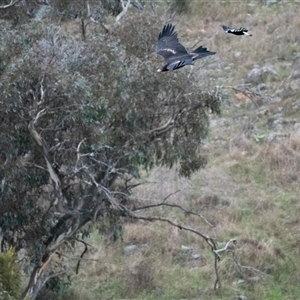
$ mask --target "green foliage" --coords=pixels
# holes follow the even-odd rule
[[[276,286],[273,287],[273,288],[267,291],[265,296],[261,299],[266,300],[277,300],[284,299],[284,296],[280,289],[280,287]]]
[[[10,299],[14,299],[11,297],[17,297],[19,292],[20,282],[20,272],[15,262],[16,258],[16,254],[14,249],[13,248],[9,248],[9,250],[5,253],[0,253],[0,298],[9,300]]]
[[[63,278],[55,277],[57,278],[52,278],[48,281],[41,291],[36,299],[38,300],[49,299],[68,299],[67,295],[71,293],[70,290],[71,284],[70,280],[67,280]],[[72,299],[76,299],[75,295],[74,294]]]

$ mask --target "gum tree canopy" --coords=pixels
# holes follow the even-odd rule
[[[170,75],[155,73],[159,62],[155,54],[155,41],[161,25],[156,22],[151,25],[141,17],[138,21],[128,20],[114,30],[104,34],[90,35],[84,42],[71,36],[56,25],[37,22],[32,26],[12,27],[7,21],[1,21],[0,74],[1,97],[0,102],[0,230],[2,251],[12,244],[17,250],[26,249],[27,265],[31,275],[28,285],[21,298],[29,297],[33,300],[47,280],[66,272],[52,268],[51,260],[56,251],[62,248],[66,241],[74,241],[86,231],[88,222],[101,223],[106,217],[115,222],[106,223],[110,230],[120,217],[132,217],[132,212],[126,204],[126,199],[131,191],[130,179],[139,177],[139,170],[159,165],[170,167],[176,164],[180,173],[187,176],[204,165],[205,159],[201,154],[201,144],[208,131],[208,111],[219,112],[219,95],[214,91],[201,88],[189,69]]]

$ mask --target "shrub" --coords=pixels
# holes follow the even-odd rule
[[[18,295],[20,284],[20,272],[15,262],[16,256],[16,254],[14,248],[9,248],[9,250],[5,253],[0,253],[0,299],[12,299],[12,297],[17,297]]]

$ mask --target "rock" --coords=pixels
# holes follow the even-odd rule
[[[266,66],[264,67],[259,67],[257,66],[251,70],[248,74],[247,77],[246,82],[251,83],[258,83],[263,80],[265,76],[270,76],[274,78],[278,77],[277,76],[277,72],[271,67]]]
[[[257,112],[256,114],[260,116],[267,115],[269,114],[269,110],[265,107],[261,107]]]
[[[36,21],[41,21],[43,18],[51,13],[51,9],[52,10],[50,5],[40,5],[38,10],[36,11],[34,19]]]
[[[277,3],[277,0],[265,0],[265,4],[268,4],[266,5],[271,4]]]
[[[237,297],[233,297],[232,300],[245,300],[249,299],[245,296],[235,296]]]
[[[281,102],[282,98],[281,100],[281,97],[273,97],[270,99],[270,103],[277,103]]]
[[[270,127],[275,128],[280,127],[282,124],[283,116],[282,118],[282,113],[278,113],[276,114],[275,114],[269,117],[267,122]]]
[[[210,127],[213,128],[211,127],[216,127],[218,123],[217,124],[217,120],[210,120]]]
[[[124,254],[127,255],[132,254],[132,253],[137,251],[139,248],[137,245],[129,245],[125,247],[124,248]]]
[[[127,255],[131,255],[131,254],[136,252],[138,251],[147,250],[149,248],[148,244],[140,244],[138,245],[129,245],[125,247],[124,248],[124,254]]]
[[[279,106],[276,108],[276,112],[279,113],[281,113],[282,116],[283,111],[283,107]]]
[[[291,75],[291,78],[294,79],[300,79],[300,71],[298,70],[294,70]]]
[[[294,131],[298,132],[299,130],[300,132],[300,123],[295,123],[293,127],[294,127]]]
[[[290,84],[290,89],[293,91],[298,90],[300,86],[300,84],[299,80],[292,80]]]
[[[282,124],[287,125],[295,125],[293,124],[297,123],[297,119],[283,119]]]
[[[292,105],[292,109],[294,110],[296,110],[300,109],[300,101],[296,101],[298,102],[294,102]]]
[[[249,93],[245,93],[239,92],[234,95],[237,101],[241,102],[242,103],[247,103],[251,102],[251,93],[247,92]]]
[[[219,121],[219,125],[222,127],[228,126],[228,120],[225,118],[220,118]]]
[[[288,137],[288,134],[281,133],[277,132],[273,132],[269,134],[265,137],[265,142],[270,142],[275,140],[278,141],[276,140],[281,140]]]
[[[257,92],[261,92],[265,90],[267,90],[267,85],[264,83],[260,83],[256,88]]]
[[[191,254],[193,252],[193,248],[183,245],[181,245],[181,253],[186,254]]]

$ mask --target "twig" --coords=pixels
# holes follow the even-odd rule
[[[81,157],[82,156],[80,152],[80,148],[83,142],[85,142],[86,138],[85,138],[81,140],[78,145],[76,149],[77,155],[77,159],[75,164],[75,168],[76,170],[79,163],[79,161]]]
[[[214,242],[212,238],[203,234],[196,230],[192,228],[187,227],[182,225],[177,224],[170,220],[166,218],[156,217],[155,216],[149,217],[139,216],[135,214],[131,211],[127,209],[127,213],[129,213],[129,216],[133,218],[138,219],[144,220],[152,222],[153,221],[157,221],[166,222],[180,229],[187,231],[192,232],[198,235],[204,239],[209,244],[213,251],[217,250]]]
[[[228,250],[229,245],[232,243],[235,245],[237,244],[237,240],[236,239],[233,239],[229,240],[226,244],[224,248],[220,249],[218,249],[214,251],[216,255],[220,257],[219,253],[224,251]]]
[[[126,14],[130,4],[130,0],[127,0],[127,4],[125,6],[124,1],[125,0],[119,0],[121,1],[122,9],[123,9],[122,12],[117,15],[116,19],[116,23],[118,23],[121,18]]]
[[[154,0],[150,0],[150,5],[151,9],[154,14],[154,16],[157,16],[157,8],[155,2],[154,4]]]
[[[181,210],[188,214],[194,215],[199,217],[203,219],[209,226],[213,227],[213,225],[206,219],[200,214],[195,213],[191,211],[189,211],[181,206],[176,204],[164,203],[162,203],[166,200],[162,200],[164,201],[161,203],[149,205],[144,206],[135,208],[134,207],[133,211],[141,210],[150,208],[162,206],[166,206],[180,209]],[[171,196],[172,194],[168,195]],[[173,194],[175,194],[174,192]]]
[[[81,255],[80,254],[80,258],[77,263],[76,270],[76,274],[78,274],[80,265],[80,263],[85,253],[87,252],[88,248],[87,243],[83,242],[85,241],[79,240],[77,240],[83,243],[85,247],[85,248]]]
[[[54,278],[68,273],[68,272],[67,270],[63,270],[63,271],[55,273],[52,274],[46,277],[43,282],[42,285],[43,286],[45,285],[47,281],[48,281],[52,278]]]
[[[14,0],[16,1],[11,0],[11,2],[10,3],[6,5],[0,6],[0,9],[5,9],[13,6],[19,2],[21,0]]]
[[[249,270],[253,273],[258,274],[262,276],[269,275],[253,267],[249,266],[244,266],[240,264],[236,256],[236,254],[233,250],[232,256],[233,254],[233,260],[235,263],[238,271],[243,278],[245,278],[245,274],[244,274],[243,270]]]
[[[238,242],[234,239],[231,239],[231,240],[227,242],[224,248],[216,250],[213,250],[213,251],[215,255],[215,261],[214,265],[216,277],[216,280],[214,286],[214,290],[220,289],[221,288],[221,284],[218,269],[218,261],[220,261],[221,257],[220,258],[219,252],[221,252],[226,251],[230,243],[234,243],[234,245]]]
[[[99,189],[99,192],[103,192],[105,195],[107,199],[111,204],[114,208],[119,208],[117,209],[123,210],[123,206],[119,205],[111,195],[114,194],[108,190],[110,189],[108,189],[102,185],[97,182],[93,175],[88,172],[87,173],[85,169],[86,176],[87,174],[90,179],[91,179],[93,184]],[[115,194],[119,193],[123,194],[124,193],[118,192],[113,193]]]
[[[251,100],[257,108],[258,106],[258,104],[253,100],[251,96],[249,96],[250,92],[250,90],[248,93],[242,90],[232,87],[233,90],[241,93]]]

